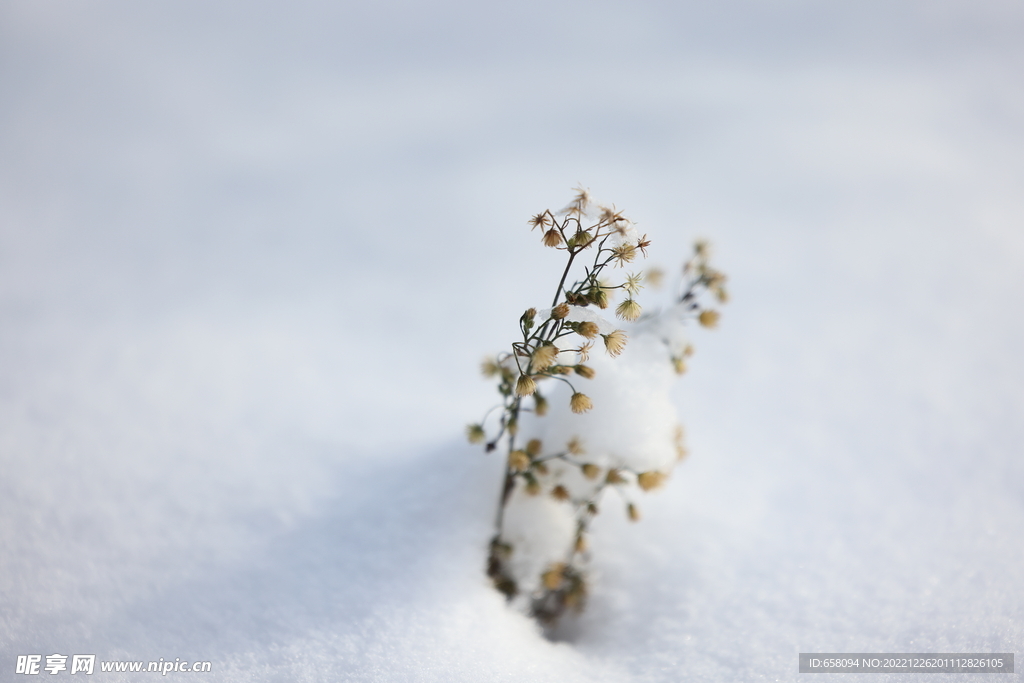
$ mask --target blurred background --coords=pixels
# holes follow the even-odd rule
[[[1024,359],[1024,8],[1013,2],[657,2],[463,3],[74,2],[3,0],[0,19],[0,671],[22,654],[96,654],[99,659],[212,660],[215,680],[793,680],[799,652],[1014,652],[1024,639]],[[651,262],[672,271],[699,237],[710,238],[733,295],[717,332],[694,331],[696,354],[676,393],[692,454],[634,527],[609,503],[594,537],[594,593],[588,610],[550,642],[505,606],[481,574],[501,463],[462,443],[462,429],[494,402],[493,388],[476,374],[481,357],[505,347],[523,310],[550,298],[559,264],[525,223],[534,212],[563,207],[578,184],[626,212],[653,241]]]

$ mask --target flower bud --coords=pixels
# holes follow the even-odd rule
[[[514,450],[509,453],[508,460],[510,468],[517,472],[522,472],[529,468],[530,463],[530,459],[526,452],[522,450]]]
[[[593,408],[592,401],[586,395],[576,391],[572,396],[570,402],[570,407],[573,412],[578,414],[586,412]]]
[[[573,367],[577,375],[587,379],[592,379],[596,373],[590,366],[579,364]]]
[[[534,372],[542,372],[552,365],[560,352],[558,348],[550,343],[536,347],[531,356],[531,367]]]
[[[659,268],[655,267],[647,270],[644,274],[644,279],[653,289],[658,289],[662,286],[664,279],[664,272]]]
[[[481,443],[485,440],[486,436],[485,432],[482,426],[478,424],[472,424],[467,427],[467,437],[470,443],[476,444]]]
[[[620,266],[626,263],[634,260],[636,253],[636,246],[629,243],[624,243],[617,246],[612,249],[612,258],[617,261]]]
[[[634,522],[639,521],[641,517],[640,513],[638,509],[632,502],[627,505],[627,513],[630,520]]]
[[[636,295],[643,286],[642,282],[643,278],[641,274],[632,273],[627,276],[626,280],[623,284],[623,287],[631,297]]]
[[[565,501],[569,500],[571,496],[566,488],[562,485],[557,485],[552,491],[552,496],[557,500],[561,501]]]
[[[649,471],[638,474],[637,482],[641,489],[645,491],[649,491],[661,486],[663,484],[667,477],[664,473],[656,471]]]
[[[580,581],[575,585],[573,585],[566,595],[564,599],[566,607],[578,610],[581,609],[586,592],[582,581]]]
[[[617,356],[622,352],[626,345],[628,337],[624,331],[620,330],[616,330],[607,335],[603,335],[606,351],[613,357]]]
[[[569,305],[565,303],[562,303],[552,309],[551,318],[555,320],[560,320],[565,318],[569,314],[570,310]]]
[[[577,333],[586,338],[591,339],[597,336],[599,332],[599,328],[597,324],[591,321],[585,321],[578,324]]]
[[[641,307],[634,299],[630,298],[623,301],[616,309],[616,315],[621,318],[628,321],[633,321],[640,317],[642,311]]]
[[[528,375],[521,375],[517,381],[515,392],[517,396],[527,396],[533,394],[536,390],[536,384],[533,378]]]
[[[589,463],[587,463],[582,466],[582,472],[586,478],[591,479],[596,479],[600,475],[601,469],[596,465]]]
[[[488,358],[483,361],[481,365],[481,372],[486,377],[493,377],[499,375],[502,368],[492,359]]]
[[[535,308],[529,308],[521,317],[521,323],[524,330],[528,331],[532,329],[537,312]]]
[[[703,326],[709,329],[713,329],[717,326],[720,315],[718,312],[712,309],[706,309],[701,312],[699,316],[699,323]]]
[[[587,247],[594,242],[594,237],[590,232],[580,229],[568,240],[568,246],[573,248],[582,249]]]
[[[548,412],[548,402],[539,392],[535,392],[533,395],[535,405],[534,406],[534,411],[537,416],[542,417]]]
[[[549,590],[557,590],[562,586],[565,567],[565,563],[556,563],[548,570],[542,574],[542,581],[544,586]]]

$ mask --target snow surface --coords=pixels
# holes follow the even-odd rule
[[[1024,634],[1024,130],[1024,11],[1011,2],[713,3],[282,3],[4,1],[0,10],[0,680],[11,680],[17,654],[93,653],[101,660],[210,659],[209,680],[644,681],[797,680],[797,652],[1023,651]],[[524,308],[547,305],[556,260],[525,225],[532,213],[561,207],[577,182],[621,207],[654,240],[652,260],[673,267],[697,235],[711,238],[733,294],[718,331],[693,333],[697,351],[674,393],[691,453],[663,490],[646,496],[640,525],[603,511],[592,534],[594,585],[589,609],[550,642],[488,586],[482,570],[502,463],[461,442],[463,427],[493,402],[493,388],[476,375],[480,358],[505,347]]]

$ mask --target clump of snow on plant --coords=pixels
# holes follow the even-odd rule
[[[636,473],[657,472],[668,475],[680,457],[681,426],[670,393],[677,376],[671,359],[674,351],[687,345],[681,304],[639,321],[629,332],[629,342],[620,356],[613,358],[596,344],[586,363],[596,371],[594,378],[571,377],[576,389],[592,398],[594,408],[578,415],[570,409],[571,390],[566,383],[548,380],[542,386],[551,408],[545,417],[525,413],[520,427],[523,440],[540,439],[543,455],[571,450],[569,444],[575,440],[580,452],[566,456],[578,464],[589,463],[601,468],[599,477],[587,478],[579,466],[556,459],[548,460],[549,474],[544,477],[546,489],[560,485],[569,492],[569,500],[558,500],[550,495],[529,495],[524,480],[518,479],[506,509],[502,541],[512,547],[508,564],[519,588],[523,605],[540,586],[541,574],[549,567],[570,557],[576,536],[577,505],[600,494],[599,505],[611,514],[626,514],[626,507],[637,495]],[[590,308],[574,307],[569,319],[596,321],[606,334],[617,327]],[[608,487],[603,495],[598,492],[610,470],[617,470],[625,483]],[[578,342],[565,339],[564,348],[573,348]],[[566,351],[561,356],[578,355],[573,351]]]

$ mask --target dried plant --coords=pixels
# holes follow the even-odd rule
[[[548,309],[528,308],[519,319],[519,333],[510,350],[484,362],[483,374],[497,379],[502,402],[466,431],[472,443],[485,443],[487,452],[502,450],[507,462],[498,505],[495,534],[490,545],[487,572],[497,588],[547,626],[553,624],[568,608],[582,609],[587,593],[588,531],[606,489],[611,488],[622,497],[629,519],[639,520],[635,492],[656,489],[666,481],[675,463],[686,455],[682,431],[668,396],[669,377],[683,373],[693,349],[682,332],[688,319],[708,328],[716,327],[720,313],[702,304],[705,292],[726,303],[725,276],[710,266],[707,242],[696,242],[694,256],[683,266],[681,287],[670,309],[646,315],[636,297],[644,285],[659,286],[664,276],[658,269],[622,274],[613,280],[610,273],[646,257],[650,243],[620,211],[594,203],[587,191],[580,188],[572,202],[560,212],[543,211],[529,221],[546,247],[562,251],[567,258]],[[599,312],[613,307],[615,317],[632,325],[628,333]],[[626,352],[630,335],[640,348]]]

